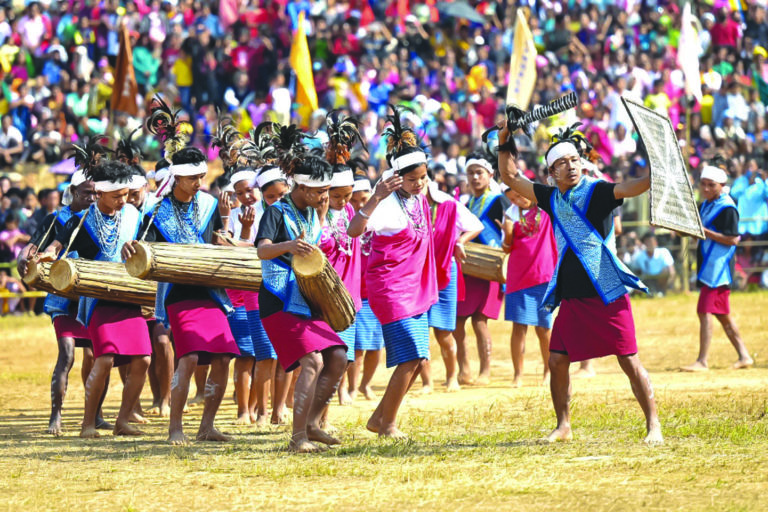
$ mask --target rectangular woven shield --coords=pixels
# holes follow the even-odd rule
[[[635,128],[646,148],[650,173],[650,225],[665,228],[702,239],[705,238],[702,224],[687,171],[675,132],[669,119],[630,99],[622,97],[622,102],[629,114]]]

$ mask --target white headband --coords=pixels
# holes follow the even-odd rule
[[[469,169],[473,165],[478,165],[484,169],[492,175],[494,174],[493,168],[490,162],[483,158],[470,158],[465,164],[465,169]]]
[[[174,176],[194,176],[207,173],[208,171],[208,167],[206,162],[201,162],[197,163],[190,163],[186,164],[172,165],[168,167],[169,173]]]
[[[552,146],[546,156],[547,167],[550,167],[559,159],[569,155],[578,155],[578,151],[575,145],[570,142],[565,141],[563,142],[559,142]]]
[[[411,153],[398,157],[393,160],[392,165],[393,169],[397,171],[416,165],[423,164],[427,164],[427,158],[425,153],[421,151],[417,151],[412,153]]]
[[[86,181],[85,174],[83,170],[78,170],[72,174],[70,182],[70,186],[76,187],[80,185]]]
[[[129,188],[129,182],[114,182],[105,180],[103,181],[98,181],[94,183],[95,189],[98,192],[113,192],[115,191]]]
[[[158,183],[164,180],[169,174],[169,168],[167,167],[162,169],[155,172],[153,177],[156,182]]]
[[[233,186],[242,181],[248,181],[249,185],[252,185],[256,179],[257,173],[252,170],[245,170],[236,172],[232,175],[230,179],[229,184]]]
[[[334,172],[331,182],[331,188],[339,187],[354,186],[355,183],[353,171],[350,169],[338,172]]]
[[[261,189],[266,185],[274,181],[281,180],[288,181],[287,177],[284,174],[279,167],[274,167],[262,172],[258,175],[256,179],[256,183],[259,189]]]
[[[502,182],[499,186],[502,193],[504,193],[511,188],[505,183]]]
[[[353,192],[364,191],[372,191],[369,179],[359,179],[354,181]]]
[[[138,175],[133,175],[127,185],[130,190],[136,190],[141,188],[147,185],[147,180],[145,177]]]
[[[717,183],[724,184],[727,182],[727,173],[722,169],[718,167],[708,165],[703,168],[700,178],[703,179],[709,179]]]
[[[320,180],[315,180],[311,179],[309,175],[303,174],[294,174],[293,177],[294,182],[299,185],[304,185],[309,187],[318,188],[330,186],[332,182],[332,177]]]

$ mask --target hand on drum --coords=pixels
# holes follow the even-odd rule
[[[286,243],[288,247],[288,251],[293,255],[309,255],[315,250],[314,246],[308,243],[303,240],[303,232],[301,237]]]
[[[403,178],[398,175],[393,175],[393,176],[377,184],[373,196],[377,198],[380,201],[387,197],[393,192],[401,188],[403,183]]]
[[[121,256],[124,261],[129,259],[132,255],[136,254],[136,250],[134,244],[138,242],[134,240],[135,241],[130,241],[125,243],[121,251]]]
[[[454,250],[454,256],[457,261],[461,264],[465,262],[467,257],[463,244],[456,243]]]
[[[251,206],[244,206],[242,209],[242,213],[238,217],[239,221],[243,227],[250,227],[254,224],[255,220],[255,209]]]

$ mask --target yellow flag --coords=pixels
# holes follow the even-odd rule
[[[537,75],[536,61],[537,53],[532,35],[525,18],[522,9],[517,9],[513,46],[510,62],[510,80],[507,91],[506,105],[515,105],[524,110],[527,109],[536,83]]]
[[[298,22],[297,30],[295,31],[290,53],[290,65],[294,72],[296,79],[295,103],[299,103],[298,112],[300,119],[300,125],[303,127],[307,126],[312,113],[318,109],[318,99],[315,87],[312,68],[312,62],[307,43],[305,27],[304,28],[305,19],[304,12],[300,12]]]

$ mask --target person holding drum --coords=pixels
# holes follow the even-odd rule
[[[491,335],[488,326],[488,319],[498,319],[504,295],[501,283],[464,275],[465,298],[458,302],[455,335],[459,368],[459,384],[487,385],[490,381],[490,366],[492,347]],[[504,219],[504,213],[510,205],[509,200],[492,185],[494,167],[485,153],[474,153],[467,156],[466,166],[470,195],[466,206],[482,222],[484,229],[474,242],[494,248],[501,248],[502,240],[502,232],[500,227]],[[466,346],[465,323],[471,317],[473,330],[475,334],[480,362],[479,377],[473,381]]]
[[[430,211],[426,198],[422,193],[427,185],[427,154],[420,148],[417,134],[401,124],[399,108],[392,106],[393,112],[387,119],[391,125],[383,134],[387,139],[387,153],[392,169],[384,172],[371,197],[350,222],[348,234],[355,238],[367,231],[373,232],[371,253],[365,278],[367,284],[370,307],[381,323],[386,349],[387,367],[396,367],[387,386],[384,396],[367,424],[367,428],[381,437],[403,438],[408,437],[396,427],[397,413],[404,397],[418,376],[424,361],[430,357],[428,311],[438,299],[438,287]]]
[[[80,436],[84,438],[100,437],[96,427],[97,414],[112,366],[129,365],[120,408],[113,432],[116,435],[143,435],[141,431],[130,425],[129,421],[142,390],[150,362],[151,342],[146,323],[138,305],[98,300],[82,296],[78,309],[78,320],[88,329],[93,345],[95,362],[87,380],[85,408]],[[57,253],[63,248],[68,252],[77,252],[78,257],[90,260],[122,262],[120,248],[135,237],[141,224],[140,212],[127,203],[129,192],[128,184],[134,174],[130,166],[118,161],[102,161],[94,166],[85,166],[85,177],[94,182],[98,200],[80,218],[72,216],[46,252]]]
[[[578,147],[581,142],[574,138],[555,138],[545,157],[555,187],[532,183],[520,173],[516,166],[516,150],[513,140],[506,123],[499,133],[499,165],[503,181],[513,190],[535,204],[551,217],[555,233],[559,258],[541,306],[552,308],[561,305],[552,330],[549,364],[551,373],[550,388],[558,425],[543,441],[550,442],[572,440],[569,404],[570,400],[570,384],[569,367],[571,362],[616,354],[620,366],[630,380],[632,390],[645,415],[647,434],[644,441],[649,444],[661,444],[663,439],[650,378],[638,357],[634,323],[628,293],[629,288],[647,290],[642,282],[628,270],[615,254],[615,242],[612,235],[612,212],[627,197],[636,197],[650,188],[650,176],[614,184],[583,175]]]
[[[325,321],[315,316],[300,291],[292,267],[292,257],[313,254],[323,232],[317,212],[327,201],[332,178],[332,166],[323,159],[309,154],[301,141],[304,135],[293,126],[276,128],[276,141],[282,149],[279,159],[281,168],[295,183],[290,193],[267,208],[260,222],[256,240],[258,255],[262,262],[262,287],[259,294],[259,312],[262,324],[273,343],[279,362],[287,373],[301,367],[294,394],[293,419],[293,430],[289,446],[290,451],[302,453],[316,452],[327,448],[321,445],[334,445],[340,442],[322,429],[320,425],[324,411],[337,388],[347,365],[346,345]]]

